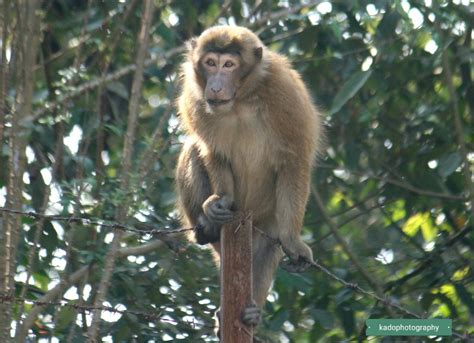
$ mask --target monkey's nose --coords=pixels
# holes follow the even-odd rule
[[[212,92],[217,94],[218,93],[223,89],[220,87],[219,88],[215,87],[217,88],[211,87],[211,90]]]

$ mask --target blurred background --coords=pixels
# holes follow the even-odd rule
[[[301,74],[324,116],[328,145],[312,178],[312,192],[302,233],[318,261],[331,272],[316,268],[294,275],[279,267],[258,336],[268,342],[301,342],[365,340],[365,320],[369,318],[451,318],[458,339],[474,334],[473,232],[474,98],[473,36],[474,6],[469,0],[325,1],[227,1],[0,0],[0,342],[81,342],[97,336],[108,342],[218,341],[213,334],[213,313],[219,305],[218,272],[209,249],[188,244],[179,233],[175,210],[174,167],[183,139],[174,103],[179,91],[179,65],[183,58],[183,43],[212,25],[244,25],[255,31],[269,48],[286,55]],[[394,341],[387,338],[370,338],[374,341]]]

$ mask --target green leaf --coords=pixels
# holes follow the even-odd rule
[[[446,177],[452,174],[460,165],[462,161],[461,155],[457,152],[455,152],[444,156],[439,160],[439,164],[438,171],[441,177]]]
[[[354,331],[355,327],[355,322],[354,313],[350,307],[346,306],[337,306],[336,308],[336,312],[338,316],[342,323],[342,325],[347,336],[351,336]]]
[[[164,39],[163,40],[170,44],[172,44],[174,40],[174,35],[173,31],[169,28],[163,23],[163,22],[159,24],[156,30],[160,37]]]
[[[352,290],[348,288],[345,288],[340,291],[339,291],[335,297],[335,301],[336,305],[340,305],[353,297],[353,292]]]
[[[42,272],[38,272],[33,274],[33,277],[35,281],[36,286],[37,286],[42,290],[47,291],[48,289],[48,285],[51,280]]]
[[[417,214],[408,219],[404,225],[402,229],[404,233],[411,237],[415,236],[418,232],[421,225],[421,222],[422,218]]]
[[[327,330],[331,329],[334,325],[334,321],[333,317],[330,312],[320,309],[312,309],[311,312],[312,316],[320,323],[323,328]]]
[[[411,216],[405,223],[402,228],[402,229],[408,236],[412,237],[416,235],[421,228],[422,234],[424,239],[428,242],[433,240],[436,236],[438,232],[436,228],[432,223],[429,212],[423,213],[417,213]]]
[[[61,308],[58,315],[56,327],[55,330],[61,332],[65,327],[66,329],[73,320],[74,320],[75,316],[75,312],[74,308],[65,306],[67,307],[65,307]]]
[[[126,100],[128,100],[129,96],[129,93],[125,86],[122,83],[118,82],[112,82],[107,85],[107,90],[116,94]]]
[[[339,111],[346,103],[349,100],[359,91],[366,82],[371,75],[373,71],[369,70],[367,71],[360,71],[351,76],[349,80],[345,83],[337,94],[334,99],[330,110],[328,114],[331,115]]]
[[[303,291],[303,292],[308,290],[311,286],[311,282],[310,282],[301,274],[293,274],[279,269],[277,273],[277,277],[282,280],[283,283],[290,289],[297,289]]]
[[[285,308],[281,307],[273,316],[270,322],[270,328],[273,332],[274,331],[280,330],[284,322],[289,318],[288,312]]]
[[[471,315],[474,315],[474,301],[473,297],[466,289],[462,284],[455,284],[454,286],[456,290],[456,292],[461,300],[468,308]]]
[[[396,34],[395,27],[396,29],[398,23],[401,18],[400,14],[389,9],[384,15],[383,18],[379,24],[377,30],[378,35],[382,38],[388,38],[392,37]]]

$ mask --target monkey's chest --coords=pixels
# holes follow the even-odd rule
[[[251,210],[257,216],[273,211],[276,187],[275,164],[278,154],[278,145],[267,124],[259,114],[254,107],[249,106],[244,108],[222,122],[219,130],[213,131],[217,133],[214,145],[220,154],[224,156],[225,160],[229,161],[234,181],[234,196],[235,204],[239,210]]]
[[[272,164],[271,158],[274,154],[272,146],[269,142],[262,139],[262,136],[256,136],[250,137],[241,137],[235,141],[233,148],[229,150],[228,161],[230,161],[232,173],[234,181],[234,193],[235,203],[240,210],[248,211],[252,211],[255,216],[262,216],[273,211],[273,203],[275,198],[276,182],[275,170]]]
[[[247,211],[251,211],[254,215],[259,217],[272,212],[274,199],[275,199],[275,177],[270,168],[254,167],[245,168],[245,166],[233,163],[232,169],[234,180],[234,194],[235,204],[239,210]]]

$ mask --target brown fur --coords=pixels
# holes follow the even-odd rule
[[[268,50],[253,32],[241,27],[214,27],[207,30],[198,38],[190,43],[186,61],[183,65],[183,89],[178,101],[179,112],[184,129],[189,136],[180,156],[177,171],[177,181],[180,207],[185,225],[197,225],[198,217],[204,213],[203,204],[210,196],[227,197],[232,201],[232,210],[252,212],[254,225],[271,237],[279,239],[290,258],[297,260],[301,257],[312,260],[311,250],[301,239],[299,234],[301,229],[310,187],[310,177],[315,158],[321,147],[322,130],[320,116],[299,74],[293,70],[285,57]],[[199,69],[202,57],[207,51],[218,48],[224,51],[227,46],[232,48],[239,47],[243,67],[250,70],[239,82],[232,107],[228,112],[210,111],[206,104],[204,93],[206,78]],[[282,256],[281,249],[256,231],[254,235],[254,294],[258,305],[263,306],[275,270]],[[261,61],[255,53],[255,48],[262,48]],[[214,243],[217,250],[219,243]]]

